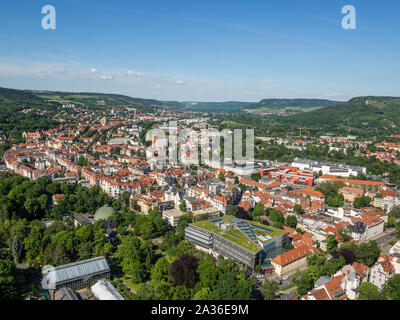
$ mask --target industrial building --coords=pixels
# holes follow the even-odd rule
[[[294,185],[301,185],[310,187],[314,185],[314,180],[315,172],[306,170],[301,170],[297,168],[280,166],[278,171],[272,171],[268,173],[268,178],[271,180],[279,181],[285,184]]]
[[[367,172],[365,167],[348,165],[347,164],[334,162],[303,159],[295,158],[291,166],[301,169],[299,170],[309,170],[315,172],[322,172],[322,174],[345,177],[356,176],[363,174]]]

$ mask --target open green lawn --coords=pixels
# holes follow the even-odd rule
[[[121,278],[122,281],[127,285],[134,291],[137,292],[140,287],[142,284],[143,283],[138,284],[132,283],[134,282],[130,279],[126,278]]]

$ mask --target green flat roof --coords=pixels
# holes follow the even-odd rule
[[[233,228],[226,230],[219,229],[213,222],[220,220],[225,223],[235,225],[235,223],[230,221],[233,219],[237,219],[247,223],[252,226],[259,230],[266,229],[272,231],[267,235],[271,238],[263,242],[264,244],[270,241],[277,236],[285,234],[286,232],[282,230],[274,228],[255,222],[236,218],[232,216],[223,216],[225,217],[215,219],[207,220],[199,222],[193,223],[194,226],[201,228],[214,233],[238,245],[251,252],[255,253],[262,249],[260,246],[255,243],[247,236],[241,231],[235,228]]]

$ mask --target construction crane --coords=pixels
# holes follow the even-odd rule
[[[302,127],[304,128],[298,128],[299,130],[299,137],[302,137],[302,130],[309,130],[313,130],[313,128],[308,128]],[[308,131],[307,131],[308,137],[310,136],[310,132]]]

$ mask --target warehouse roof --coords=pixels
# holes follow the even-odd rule
[[[43,279],[48,286],[52,284],[56,285],[67,282],[76,280],[82,278],[89,277],[93,275],[105,272],[109,272],[110,270],[107,262],[103,256],[93,258],[72,263],[60,266],[53,268],[54,267],[48,268],[43,271],[44,275]]]

